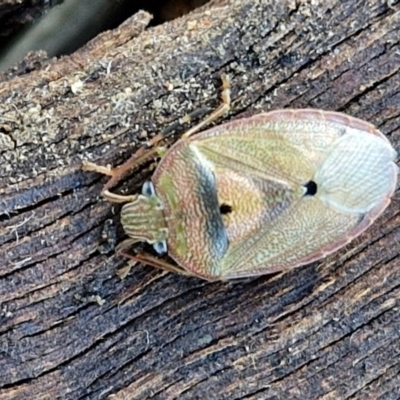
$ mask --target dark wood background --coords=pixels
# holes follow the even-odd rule
[[[221,73],[228,73],[232,82],[233,109],[224,121],[270,109],[310,107],[341,111],[376,124],[400,151],[400,2],[376,0],[284,1],[233,0],[212,2],[179,19],[147,29],[151,16],[141,11],[117,29],[103,34],[69,57],[48,61],[34,55],[18,67],[0,76],[0,400],[53,399],[303,399],[400,399],[400,195],[397,189],[391,205],[366,233],[326,260],[285,273],[231,283],[210,283],[137,265],[123,281],[116,273],[128,263],[116,254],[100,254],[99,247],[104,222],[111,217],[118,227],[118,239],[122,239],[117,208],[98,198],[106,178],[80,170],[83,158],[114,165],[124,160],[147,139],[189,112],[204,106],[215,107],[219,102],[217,92]],[[136,172],[124,183],[134,192],[150,175],[147,169]]]

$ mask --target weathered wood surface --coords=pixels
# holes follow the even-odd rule
[[[82,158],[115,164],[127,158],[141,143],[187,112],[203,106],[218,105],[216,91],[222,71],[231,75],[234,109],[226,119],[284,107],[313,107],[342,111],[376,124],[400,151],[400,2],[379,1],[281,1],[236,0],[213,2],[187,16],[158,27],[145,29],[150,16],[141,12],[118,30],[104,34],[79,52],[21,77],[2,76],[0,95],[0,399],[310,399],[400,399],[400,235],[399,190],[384,215],[360,238],[324,261],[281,274],[232,283],[209,283],[137,265],[124,281],[115,273],[127,263],[120,256],[99,254],[98,248],[104,223],[109,217],[118,222],[118,209],[97,198],[105,178],[79,170]],[[125,184],[135,191],[150,172],[138,171]]]
[[[36,0],[0,0],[0,72],[9,69],[21,61],[31,51],[44,51],[49,58],[72,53],[73,52],[99,33],[116,27],[129,16],[142,9],[148,10],[153,16],[153,25],[176,18],[205,3],[208,0],[120,0],[116,1],[104,0],[67,0],[50,1]],[[29,64],[25,67],[29,68]]]

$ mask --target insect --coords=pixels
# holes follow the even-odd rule
[[[139,150],[128,162],[112,171],[86,162],[85,169],[109,174],[113,176],[103,192],[104,197],[111,201],[125,203],[121,211],[121,222],[129,239],[120,246],[123,251],[134,242],[142,241],[151,244],[159,255],[167,252],[177,265],[165,261],[148,253],[140,253],[129,257],[149,265],[209,280],[224,280],[266,274],[300,266],[322,258],[340,248],[367,229],[389,204],[396,187],[398,169],[394,161],[397,154],[385,136],[369,123],[340,113],[310,109],[273,111],[235,120],[198,133],[203,126],[229,109],[229,83],[225,77],[221,106],[204,121],[184,134],[161,159],[150,181],[144,183],[141,194],[122,196],[108,191],[129,169],[157,153],[157,147]],[[159,134],[152,144],[162,139]]]

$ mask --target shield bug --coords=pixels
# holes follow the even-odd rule
[[[365,230],[388,206],[396,186],[398,169],[394,161],[396,153],[385,136],[369,123],[340,113],[309,109],[291,110],[285,109],[255,115],[249,118],[235,120],[195,134],[205,123],[200,124],[183,135],[161,159],[150,182],[145,182],[141,194],[123,196],[111,193],[108,189],[118,181],[132,165],[137,166],[147,157],[155,154],[155,149],[141,149],[123,166],[110,171],[87,162],[85,169],[108,173],[114,176],[103,192],[107,200],[126,203],[121,210],[121,222],[130,239],[125,244],[141,241],[150,243],[160,255],[167,251],[177,266],[146,253],[139,254],[129,257],[150,265],[210,280],[222,280],[266,274],[289,269],[317,260],[342,247]],[[211,121],[229,108],[229,87],[225,79],[222,105],[205,122]]]

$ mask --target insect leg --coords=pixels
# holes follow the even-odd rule
[[[102,194],[107,201],[115,203],[125,203],[134,201],[137,197],[137,195],[121,195],[113,193],[108,190],[104,190],[103,189]]]
[[[215,120],[219,118],[230,110],[230,82],[228,76],[222,73],[221,77],[222,83],[222,87],[221,98],[222,102],[219,107],[206,117],[197,124],[191,128],[182,135],[182,138],[187,138],[195,133],[199,132],[202,128],[210,123]],[[186,115],[178,121],[167,128],[162,132],[151,139],[148,143],[150,145],[155,145],[169,135],[171,131],[175,130],[181,124],[189,122],[193,119],[204,115],[211,110],[209,107],[204,107]]]
[[[169,135],[179,124],[187,122],[201,114],[203,114],[210,109],[204,108],[195,111],[187,115],[175,124],[173,124],[161,133],[152,138],[148,143],[151,148],[147,147],[143,147],[139,149],[125,162],[119,166],[114,168],[101,166],[88,161],[83,161],[82,170],[96,172],[110,176],[112,177],[106,184],[103,189],[103,193],[113,187],[127,175],[131,171],[135,169],[151,158],[160,156],[163,152],[162,148],[155,145]],[[222,91],[221,96],[222,102],[218,108],[197,124],[183,134],[182,138],[187,138],[199,131],[206,125],[219,118],[230,110],[230,84],[228,76],[224,74],[221,76],[222,84]]]
[[[190,122],[194,119],[202,118],[205,115],[210,112],[211,109],[208,107],[202,107],[204,108],[197,109],[187,114],[183,117],[178,119],[175,123],[173,123],[166,128],[160,133],[155,136],[147,142],[150,147],[155,145],[170,135],[175,130],[182,125]]]
[[[135,242],[137,242],[131,239],[127,239],[117,246],[116,252],[132,260],[160,269],[170,272],[172,272],[187,276],[192,276],[191,273],[176,265],[170,263],[166,261],[153,256],[151,254],[143,252],[135,255],[130,254],[126,249]]]
[[[219,118],[230,110],[231,99],[230,98],[230,82],[228,76],[222,73],[221,77],[222,83],[222,87],[221,98],[222,102],[219,107],[204,119],[190,129],[182,135],[182,138],[188,138],[194,134],[198,132],[205,126]]]
[[[119,166],[115,167],[115,168],[100,166],[94,163],[87,161],[83,161],[82,169],[86,171],[96,172],[110,176],[112,178],[104,185],[102,192],[103,194],[111,188],[117,185],[117,183],[123,179],[129,172],[137,168],[142,164],[149,160],[150,158],[158,156],[158,148],[154,148],[148,149],[142,147],[129,158],[129,159]]]

